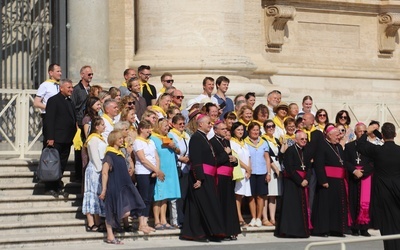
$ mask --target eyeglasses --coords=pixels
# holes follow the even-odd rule
[[[174,83],[174,80],[172,79],[170,80],[165,80],[165,82],[170,83]]]
[[[344,133],[347,131],[344,129],[340,129],[339,132]]]
[[[139,74],[143,75],[147,77],[151,77],[153,75],[151,74],[147,74],[141,73]]]
[[[184,96],[174,96],[175,98],[180,99],[184,99]]]
[[[340,116],[340,119],[347,119],[347,116]]]
[[[326,117],[326,114],[320,114],[317,116],[322,117]]]
[[[302,141],[307,141],[307,138],[298,138]]]
[[[265,128],[269,129],[274,128],[275,128],[275,125],[266,125]]]
[[[134,102],[129,102],[126,104],[130,105],[134,105],[136,103]]]
[[[93,73],[89,73],[88,76],[93,76],[94,74]]]
[[[185,125],[185,123],[183,122],[179,123],[176,125]]]

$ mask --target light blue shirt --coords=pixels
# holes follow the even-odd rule
[[[262,175],[267,173],[267,167],[266,165],[267,163],[264,156],[265,152],[269,152],[269,148],[268,143],[260,138],[259,138],[257,144],[261,139],[263,143],[257,148],[253,147],[253,145],[249,144],[247,144],[249,149],[251,162],[252,174]]]

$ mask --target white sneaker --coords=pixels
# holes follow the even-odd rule
[[[262,226],[262,222],[260,218],[257,218],[255,224],[256,227],[261,227]]]
[[[249,224],[249,226],[254,227],[256,224],[256,220],[254,217]]]

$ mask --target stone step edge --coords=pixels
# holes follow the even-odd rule
[[[10,244],[33,243],[43,242],[50,243],[48,242],[71,241],[77,241],[95,239],[105,239],[107,234],[90,232],[86,233],[64,234],[53,235],[43,234],[45,235],[35,234],[36,235],[28,234],[6,235],[0,235],[0,246],[3,244]],[[133,236],[133,240],[140,240],[138,239],[148,240],[149,238],[166,237],[174,237],[178,238],[180,234],[180,229],[175,229],[173,230],[166,230],[158,231],[148,234],[144,234],[141,232],[137,232],[116,234],[116,237],[121,239],[132,238]],[[250,234],[255,233],[269,233],[274,231],[274,227],[263,227],[259,228],[249,228],[246,230],[242,230],[242,235]]]
[[[15,171],[17,172],[0,172],[0,178],[25,177],[34,177],[35,175],[35,171]],[[66,170],[65,169],[63,176],[63,177],[67,177],[74,176],[75,172],[76,171]],[[1,171],[1,167],[0,170]]]
[[[0,184],[0,190],[9,189],[33,189],[37,185],[41,187],[45,185],[44,184],[40,182],[36,183],[32,182],[33,183],[18,183],[4,184]],[[68,183],[64,183],[64,188],[67,184],[69,188],[70,187],[72,186],[75,187],[81,187],[82,184],[81,183],[71,182],[66,182]]]
[[[39,157],[36,159],[17,159],[19,158],[11,159],[1,159],[0,157],[0,170],[2,166],[11,167],[16,166],[14,167],[29,166],[37,166],[39,162]],[[68,165],[74,166],[75,162],[70,160],[69,160],[67,164]]]
[[[85,219],[72,219],[68,220],[48,221],[38,221],[19,223],[0,223],[0,230],[17,229],[35,228],[52,227],[57,227],[78,226],[84,226],[85,224]]]
[[[83,198],[83,194],[69,194],[68,198],[67,199],[63,198],[56,198],[49,195],[31,195],[11,196],[4,196],[0,195],[0,203],[9,202],[16,202],[21,203],[19,202],[24,202],[39,201],[37,202],[44,201],[58,201],[62,200],[73,201],[78,200]]]
[[[13,208],[0,210],[0,216],[15,215],[24,215],[35,214],[56,213],[64,213],[75,212],[79,212],[82,210],[81,206],[69,207],[49,207],[45,207],[21,208],[17,209]]]

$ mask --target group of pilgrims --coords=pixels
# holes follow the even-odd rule
[[[114,98],[106,100],[94,94],[88,97],[83,121],[86,138],[83,153],[87,155],[88,163],[85,169],[83,212],[88,218],[87,231],[101,231],[101,217],[105,217],[107,240],[114,244],[121,244],[114,236],[115,230],[135,231],[135,227],[128,218],[138,218],[139,225],[136,230],[149,234],[156,230],[181,229],[180,239],[205,242],[212,241],[236,240],[242,229],[248,227],[275,226],[275,237],[305,238],[311,235],[326,237],[330,236],[343,237],[347,234],[369,237],[368,228],[379,228],[382,234],[390,234],[394,228],[387,221],[391,204],[380,200],[382,195],[391,195],[385,189],[386,181],[375,178],[377,160],[386,161],[381,157],[376,159],[376,152],[387,145],[382,138],[391,139],[385,132],[379,133],[380,124],[376,120],[365,124],[359,121],[352,129],[349,111],[343,110],[337,112],[334,123],[329,122],[328,112],[323,108],[313,112],[311,95],[303,98],[301,111],[297,104],[281,102],[281,91],[275,90],[268,94],[267,103],[256,105],[255,92],[236,96],[234,101],[227,97],[200,95],[202,99],[196,98],[188,101],[186,107],[174,107],[171,102],[174,93],[159,93],[156,105],[149,105],[139,115],[133,103],[138,100],[127,94],[121,98],[121,90],[117,89]],[[148,218],[154,216],[154,225],[149,225]],[[250,218],[243,216],[243,211],[250,211]]]

